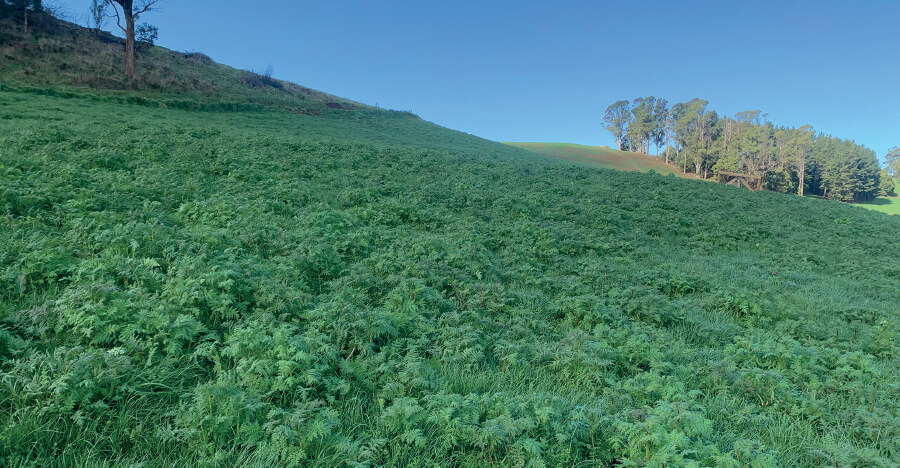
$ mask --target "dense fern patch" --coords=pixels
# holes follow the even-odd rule
[[[835,203],[644,174],[609,171],[532,158],[526,153],[389,113],[314,116],[272,112],[228,113],[190,112],[99,100],[0,92],[0,453],[7,464],[188,465],[591,466],[894,466],[900,456],[898,345],[898,218]]]

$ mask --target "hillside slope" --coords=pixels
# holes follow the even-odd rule
[[[664,175],[672,174],[681,175],[678,171],[657,158],[643,154],[616,150],[603,146],[589,146],[566,143],[509,142],[503,142],[505,144],[554,158],[582,163],[593,166],[620,170],[645,172],[651,170]]]
[[[895,466],[900,456],[898,330],[900,218],[836,203],[643,174],[573,165],[435,126],[408,114],[365,108],[296,112],[284,104],[247,108],[217,105],[215,94],[198,107],[166,105],[174,96],[153,91],[61,88],[26,71],[15,85],[0,91],[0,391],[0,464],[14,466],[542,466]],[[254,90],[220,101],[260,104]],[[34,56],[18,63],[51,63],[66,55]]]
[[[131,81],[122,73],[124,40],[104,32],[95,32],[47,15],[32,19],[29,35],[25,35],[22,26],[11,18],[0,18],[0,76],[4,87],[25,87],[35,90],[52,90],[58,93],[88,93],[92,95],[138,98],[143,104],[180,108],[198,108],[213,107],[224,110],[255,110],[261,108],[279,108],[296,113],[322,114],[375,109],[365,105],[251,71],[239,70],[213,61],[210,57],[198,52],[181,52],[139,44],[137,51],[137,77]]]

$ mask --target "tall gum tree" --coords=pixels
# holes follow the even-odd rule
[[[672,111],[674,119],[674,131],[676,139],[676,151],[678,151],[678,146],[681,145],[682,165],[682,172],[687,174],[687,157],[689,149],[696,149],[699,145],[701,134],[698,127],[705,112],[708,101],[699,98],[695,98],[685,103],[678,103],[673,106]]]
[[[667,135],[666,122],[668,118],[668,100],[661,98],[657,98],[653,114],[653,122],[654,126],[651,133],[651,139],[656,147],[656,156],[659,156],[661,146],[667,142]],[[666,163],[668,164],[668,159]]]
[[[887,165],[887,170],[889,174],[893,177],[900,177],[900,147],[892,147],[889,151],[885,158],[885,162]]]
[[[154,5],[158,3],[158,0],[106,0],[112,7],[116,17],[118,27],[125,33],[126,38],[125,61],[125,74],[130,78],[135,78],[135,22],[139,16],[153,9]],[[125,25],[123,26],[121,21],[124,16]]]
[[[630,102],[625,100],[620,100],[610,105],[606,110],[603,121],[606,124],[605,129],[612,133],[617,145],[617,149],[622,150],[625,137],[631,119]]]
[[[655,127],[654,114],[656,98],[652,96],[649,97],[637,98],[632,103],[631,111],[633,118],[627,130],[627,136],[632,151],[636,151],[648,155],[652,132]]]
[[[802,197],[804,195],[805,179],[807,168],[807,164],[810,150],[814,142],[814,131],[812,125],[803,125],[792,132],[786,144],[787,145],[786,152],[797,174],[798,180],[798,195]]]

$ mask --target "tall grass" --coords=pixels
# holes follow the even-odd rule
[[[0,92],[0,403],[0,455],[6,465],[75,466],[267,466],[424,465],[469,466],[893,466],[900,455],[897,396],[898,375],[898,218],[846,205],[646,174],[607,171],[537,157],[520,150],[449,131],[404,114],[361,109],[313,115],[282,110],[209,112],[54,93]]]

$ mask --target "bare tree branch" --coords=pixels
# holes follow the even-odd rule
[[[112,6],[115,14],[118,27],[125,33],[125,74],[130,78],[135,78],[135,22],[142,14],[152,10],[159,0],[124,0],[105,0],[107,4]],[[121,20],[124,15],[125,25],[123,28]],[[122,11],[120,16],[119,7]]]
[[[159,2],[157,0],[148,0],[138,7],[134,13],[134,17],[136,18],[140,15],[144,13],[152,10],[154,5]]]
[[[109,4],[113,10],[117,25],[122,31],[123,33],[127,33],[126,29],[122,26],[120,17],[117,5],[119,3],[112,0],[107,0],[107,4]]]

